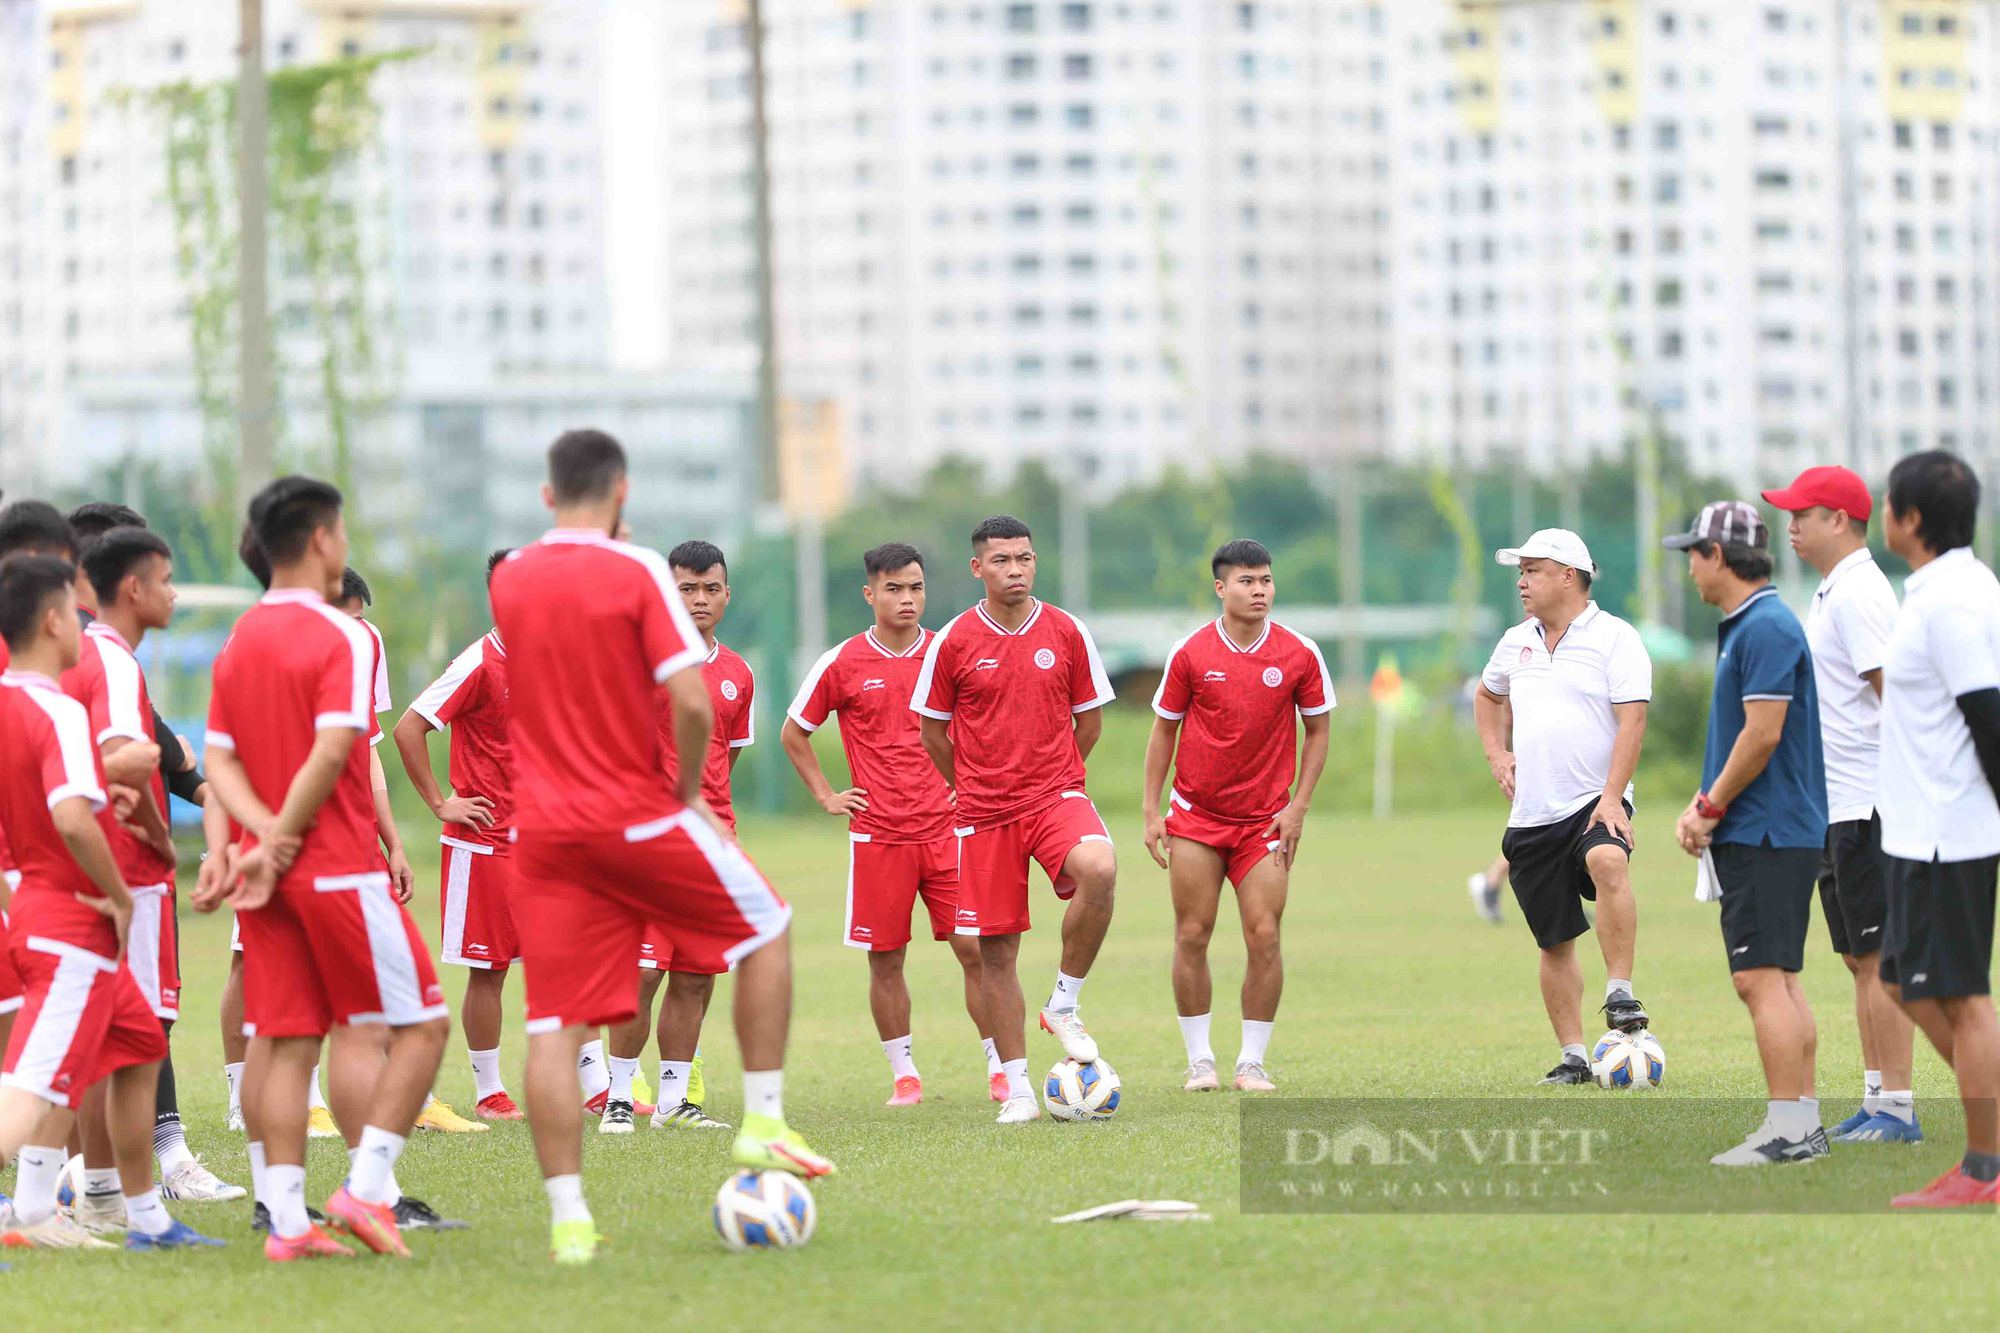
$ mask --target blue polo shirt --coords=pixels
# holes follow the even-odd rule
[[[1822,743],[1812,657],[1803,626],[1771,586],[1756,591],[1722,621],[1718,629],[1718,651],[1703,770],[1703,786],[1706,790],[1721,772],[1745,722],[1745,701],[1788,700],[1780,741],[1762,773],[1735,797],[1712,839],[1720,843],[1822,848],[1828,823]]]

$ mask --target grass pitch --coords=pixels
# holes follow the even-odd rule
[[[1519,1327],[1682,1327],[1729,1312],[1771,1328],[1888,1324],[1919,1312],[1944,1326],[1990,1322],[1995,1218],[1803,1213],[1837,1191],[1880,1202],[1944,1169],[1962,1145],[1948,1128],[1922,1149],[1837,1147],[1831,1161],[1725,1181],[1704,1159],[1742,1136],[1755,1112],[1709,1099],[1762,1097],[1747,1020],[1730,991],[1713,909],[1691,901],[1692,866],[1670,843],[1663,807],[1640,822],[1638,987],[1669,1055],[1668,1083],[1647,1106],[1673,1134],[1651,1169],[1680,1199],[1713,1188],[1718,1205],[1760,1202],[1765,1214],[1274,1216],[1239,1213],[1237,1094],[1180,1094],[1183,1061],[1167,977],[1172,922],[1164,878],[1140,850],[1135,817],[1114,817],[1123,871],[1113,935],[1084,992],[1084,1012],[1125,1086],[1124,1108],[1110,1125],[994,1127],[980,1051],[960,1004],[957,970],[942,946],[914,949],[915,1045],[929,1100],[915,1111],[884,1108],[890,1078],[867,1013],[865,962],[839,943],[847,845],[835,820],[746,821],[745,844],[795,906],[796,1008],[786,1101],[791,1118],[842,1170],[818,1188],[819,1234],[798,1253],[726,1254],[709,1230],[708,1199],[729,1170],[727,1138],[653,1133],[587,1140],[586,1188],[611,1245],[589,1271],[558,1271],[546,1259],[546,1214],[525,1124],[473,1136],[419,1135],[398,1169],[406,1188],[474,1224],[472,1232],[412,1238],[416,1259],[267,1268],[247,1229],[249,1203],[176,1209],[231,1247],[187,1256],[11,1254],[0,1287],[0,1325],[10,1329],[292,1327],[506,1328],[590,1324],[1033,1327],[1112,1322],[1139,1328],[1252,1324]],[[1495,810],[1393,822],[1318,815],[1308,829],[1285,928],[1288,986],[1269,1062],[1287,1097],[1604,1097],[1593,1090],[1534,1090],[1554,1054],[1537,998],[1533,945],[1515,914],[1493,929],[1468,911],[1463,878],[1492,855],[1503,815]],[[228,946],[226,921],[183,917],[184,1019],[174,1039],[190,1142],[226,1178],[248,1184],[242,1141],[220,1129],[225,1103],[213,1014]],[[1860,1082],[1846,976],[1815,922],[1806,978],[1821,1026],[1821,1090],[1829,1123],[1850,1111]],[[1050,1227],[1052,1215],[1132,1196],[1194,1199],[1213,1221]],[[1234,1056],[1242,947],[1228,906],[1216,934],[1215,1046],[1225,1070]],[[1022,967],[1032,1012],[1055,973],[1057,907],[1039,881]],[[741,1097],[724,993],[705,1041],[713,1111],[734,1121]],[[469,1111],[472,1080],[456,1033],[440,1080],[443,1096]],[[329,1194],[346,1163],[335,1144],[312,1145],[309,1194]],[[1948,1071],[1920,1052],[1919,1101],[1950,1097]],[[436,934],[435,860],[419,867],[419,920]],[[1031,1074],[1058,1058],[1052,1039],[1031,1034]],[[518,1096],[519,1027],[508,1031],[506,1068]],[[1591,948],[1585,972],[1594,991],[1602,972]]]

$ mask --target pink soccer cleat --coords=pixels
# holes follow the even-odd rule
[[[1003,1103],[1008,1099],[1009,1086],[1007,1075],[1003,1072],[994,1072],[989,1077],[989,1099],[995,1103]]]
[[[508,1093],[502,1090],[478,1101],[475,1106],[475,1115],[482,1120],[517,1121],[525,1118],[524,1114]]]
[[[885,1103],[892,1107],[919,1105],[923,1101],[921,1079],[914,1076],[903,1076],[895,1079],[893,1096]]]
[[[282,1238],[273,1233],[266,1237],[264,1249],[265,1257],[272,1262],[290,1262],[304,1259],[353,1257],[354,1253],[318,1225],[312,1225],[303,1235],[288,1239]]]
[[[410,1253],[401,1236],[391,1206],[365,1202],[355,1197],[344,1184],[328,1201],[325,1210],[331,1224],[348,1233],[375,1253],[408,1258]]]

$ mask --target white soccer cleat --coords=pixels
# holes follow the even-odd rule
[[[194,1202],[225,1202],[237,1200],[246,1196],[247,1192],[244,1188],[220,1180],[197,1158],[179,1164],[162,1179],[161,1196],[168,1200]]]
[[[34,1224],[22,1224],[8,1211],[0,1212],[0,1247],[94,1250],[117,1248],[93,1234],[59,1211]]]
[[[1042,1110],[1033,1095],[1024,1097],[1011,1097],[1004,1103],[995,1122],[999,1124],[1023,1124],[1032,1122],[1041,1118]]]
[[[1220,1086],[1214,1059],[1202,1059],[1191,1063],[1186,1072],[1183,1090],[1187,1092],[1216,1091]]]
[[[1234,1086],[1237,1091],[1261,1093],[1276,1091],[1276,1086],[1260,1062],[1249,1061],[1238,1063],[1235,1070]]]
[[[634,1103],[625,1100],[607,1099],[607,1105],[598,1125],[599,1134],[613,1134],[628,1135],[636,1132]]]
[[[79,1195],[69,1209],[69,1217],[81,1229],[94,1237],[115,1236],[127,1228],[126,1211],[122,1195],[114,1193],[103,1195]]]
[[[1067,1057],[1081,1064],[1094,1063],[1098,1057],[1098,1045],[1086,1030],[1075,1008],[1061,1010],[1047,1009],[1040,1010],[1040,1026],[1059,1040]]]
[[[1730,1167],[1756,1167],[1803,1162],[1827,1156],[1829,1152],[1824,1128],[1817,1128],[1808,1136],[1795,1140],[1787,1137],[1767,1121],[1756,1129],[1739,1145],[1711,1158],[1711,1165]]]

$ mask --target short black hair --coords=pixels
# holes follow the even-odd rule
[[[270,562],[257,536],[255,525],[246,520],[240,535],[237,553],[240,561],[264,589],[270,589],[273,575]]]
[[[0,636],[12,650],[20,650],[30,643],[32,630],[52,599],[74,585],[76,570],[72,563],[59,557],[42,554],[15,554],[0,561]]]
[[[1251,539],[1234,539],[1218,547],[1211,559],[1212,577],[1220,579],[1225,568],[1269,568],[1272,563],[1271,553],[1263,544]]]
[[[339,601],[359,600],[364,608],[372,606],[372,590],[363,576],[352,567],[346,567],[343,572]]]
[[[669,553],[668,560],[670,567],[700,574],[719,566],[723,569],[725,584],[728,579],[728,569],[723,551],[717,546],[705,540],[693,539],[677,544]]]
[[[1572,570],[1576,576],[1579,587],[1586,593],[1590,591],[1595,576],[1590,570],[1572,566]]]
[[[1749,582],[1760,582],[1770,578],[1774,568],[1774,558],[1769,549],[1738,542],[1720,542],[1704,539],[1693,543],[1692,548],[1705,558],[1711,556],[1719,549],[1724,563],[1735,576]]]
[[[92,501],[79,506],[70,512],[68,519],[77,541],[80,554],[86,554],[93,543],[106,532],[118,527],[133,527],[144,529],[148,526],[143,516],[129,506],[110,501]]]
[[[1899,517],[1914,509],[1919,515],[1916,537],[1935,555],[1972,544],[1980,499],[1980,485],[1972,468],[1951,452],[1933,450],[1906,456],[1893,467],[1888,480],[1888,504]]]
[[[486,578],[489,588],[495,571],[506,558],[513,553],[513,548],[500,548],[491,552],[486,561]]]
[[[617,480],[627,474],[626,454],[619,442],[606,432],[594,429],[578,429],[563,432],[548,449],[549,482],[557,503],[571,503],[607,497]]]
[[[989,541],[1033,537],[1026,523],[1010,515],[994,515],[981,522],[971,533],[971,545],[975,551]]]
[[[156,556],[171,560],[171,548],[159,534],[135,525],[125,525],[105,530],[89,542],[82,559],[82,569],[101,602],[106,605],[112,602],[123,579],[148,557]]]
[[[341,492],[328,482],[296,475],[276,479],[260,490],[250,503],[249,515],[261,547],[272,565],[293,563],[304,556],[313,534],[336,521],[343,503]]]
[[[901,570],[911,564],[916,564],[921,570],[924,566],[923,557],[917,548],[907,543],[889,542],[877,546],[863,553],[864,570],[870,576]]]
[[[0,558],[24,552],[64,557],[73,561],[77,551],[77,539],[69,522],[55,507],[43,501],[28,499],[18,501],[0,511]]]

